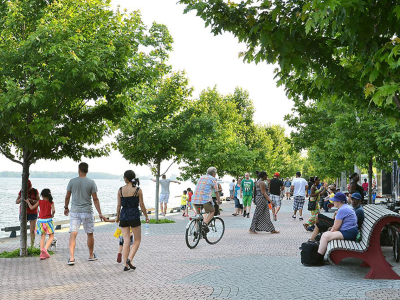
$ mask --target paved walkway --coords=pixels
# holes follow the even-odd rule
[[[227,202],[222,205],[222,215],[226,225],[226,231],[222,240],[216,245],[208,245],[203,239],[193,251],[186,247],[184,236],[187,219],[175,214],[167,217],[178,221],[174,224],[152,225],[148,236],[143,236],[141,246],[134,260],[137,269],[133,271],[123,272],[123,266],[115,261],[119,242],[113,235],[115,224],[103,223],[95,227],[95,251],[100,260],[93,262],[87,261],[86,235],[81,231],[78,235],[76,257],[76,265],[71,267],[66,264],[68,257],[68,233],[64,230],[55,234],[59,241],[56,254],[47,260],[41,261],[37,258],[0,259],[0,299],[166,299],[170,300],[175,299],[400,299],[400,281],[370,280],[363,279],[368,270],[358,267],[359,261],[349,259],[336,266],[326,265],[322,267],[304,267],[300,262],[299,246],[310,237],[310,233],[305,231],[300,221],[291,219],[292,201],[285,201],[277,222],[273,222],[281,233],[276,235],[265,233],[251,235],[247,232],[252,219],[231,216],[233,209],[233,203]],[[0,251],[18,248],[18,240],[10,239],[0,244]],[[396,272],[400,275],[400,263],[395,262],[390,248],[384,248],[389,262],[393,265]]]

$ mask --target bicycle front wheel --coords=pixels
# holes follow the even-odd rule
[[[205,237],[206,242],[210,244],[215,244],[219,242],[222,238],[225,230],[225,226],[224,222],[221,218],[217,217],[214,217],[210,222],[208,226],[209,227],[209,231]]]
[[[191,220],[193,221],[189,222],[186,228],[185,238],[187,246],[191,249],[195,248],[198,244],[200,239],[201,233],[199,223],[197,220]]]

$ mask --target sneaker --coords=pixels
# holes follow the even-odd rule
[[[44,250],[44,254],[46,259],[50,258],[50,256],[47,250],[48,249],[42,249]]]
[[[120,263],[121,263],[122,259],[122,253],[118,253],[117,258],[117,262]]]
[[[245,211],[244,210],[243,217],[247,217],[245,216],[247,215]]]
[[[96,261],[98,259],[95,253],[93,253],[93,257],[91,259],[89,256],[88,261]]]
[[[69,258],[68,260],[68,263],[67,263],[69,266],[73,266],[75,264],[75,260],[73,261],[72,262]]]
[[[303,219],[303,217],[301,215],[299,218],[299,221],[302,221]]]
[[[250,218],[250,213],[247,213],[247,218]]]
[[[296,219],[296,215],[292,215],[292,219]]]
[[[203,229],[204,233],[208,233],[209,231],[209,227],[208,226],[204,224],[203,227]]]
[[[41,260],[43,260],[47,258],[44,251],[46,250],[42,249],[41,248],[40,259]]]

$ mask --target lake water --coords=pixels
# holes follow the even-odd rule
[[[19,225],[19,205],[14,204],[20,190],[21,182],[21,178],[0,178],[0,189],[2,192],[0,195],[0,228],[7,226],[14,226]],[[70,179],[31,178],[32,186],[40,192],[43,188],[48,188],[51,190],[54,200],[56,213],[54,219],[56,221],[68,219],[70,218],[63,215],[64,209],[64,203],[67,186]],[[116,213],[117,199],[117,193],[119,188],[125,184],[122,180],[95,179],[98,190],[98,195],[103,214]],[[168,207],[176,207],[180,206],[180,197],[183,191],[189,187],[194,191],[195,185],[190,182],[183,182],[182,184],[170,183],[170,195]],[[155,190],[156,186],[154,182],[150,180],[141,180],[140,185],[143,191],[144,201],[146,208],[154,208],[155,204]],[[226,193],[229,193],[228,188],[228,182],[221,185]],[[0,231],[0,237],[6,237],[10,234]],[[97,214],[95,207],[92,207],[96,216]]]

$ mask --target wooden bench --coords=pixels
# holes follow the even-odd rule
[[[354,241],[342,240],[334,240],[328,243],[328,247],[326,253],[329,261],[334,264],[339,264],[344,258],[351,257],[360,259],[364,262],[360,265],[363,267],[370,267],[369,271],[364,278],[369,279],[400,279],[400,277],[397,273],[393,271],[392,267],[386,260],[382,252],[380,241],[381,232],[384,226],[388,224],[400,223],[400,215],[389,210],[381,206],[375,205],[367,205],[362,208],[364,208],[365,218],[361,230],[362,240],[358,243]]]
[[[20,231],[20,226],[11,226],[9,227],[1,228],[1,231],[7,232],[11,232],[10,234],[10,238],[16,238],[17,236],[17,231]],[[70,220],[68,219],[69,220],[53,221],[55,228],[55,230],[60,230],[62,225],[66,224],[70,224]],[[105,214],[104,216],[108,218],[110,217],[114,217],[117,215],[115,214]],[[100,217],[96,216],[94,217],[95,221],[100,219],[98,218]],[[30,229],[30,225],[27,225],[27,229]]]

